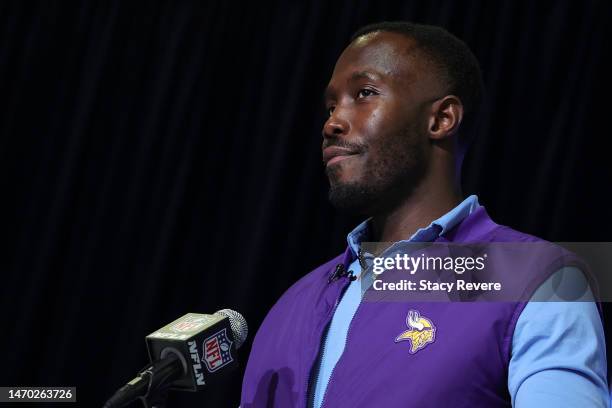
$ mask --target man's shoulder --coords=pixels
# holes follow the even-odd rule
[[[460,230],[464,227],[468,231],[479,225],[483,226],[484,233],[478,237],[481,239],[484,238],[485,240],[493,242],[546,242],[546,240],[542,238],[513,228],[503,224],[499,224],[491,218],[485,209],[482,206],[474,215],[473,223],[466,223],[467,226],[460,224],[457,229]]]
[[[490,239],[494,242],[547,242],[546,240],[540,237],[524,232],[515,229],[511,227],[505,225],[497,224],[497,227],[491,231]]]
[[[484,206],[481,206],[476,209],[443,236],[443,240],[458,243],[491,242],[541,242],[546,240],[531,234],[523,232],[503,224],[498,224],[488,213]]]
[[[312,312],[322,299],[322,294],[328,285],[328,280],[330,275],[337,264],[343,261],[343,255],[342,253],[312,270],[298,280],[285,291],[269,310],[257,333],[255,341],[258,344],[263,344],[270,339],[271,333],[275,332],[280,326],[294,325],[298,316],[302,322],[305,318],[305,314]]]
[[[342,263],[345,254],[340,254],[315,268],[300,278],[295,282],[279,297],[270,310],[268,314],[268,319],[280,312],[282,314],[284,310],[292,310],[295,308],[301,308],[314,303],[325,290],[328,285],[328,280],[333,271],[338,263]]]
[[[300,278],[293,284],[287,290],[283,295],[283,297],[293,295],[300,292],[311,289],[314,287],[318,287],[323,284],[327,284],[327,281],[330,275],[338,264],[343,262],[344,253],[342,253],[318,266]]]

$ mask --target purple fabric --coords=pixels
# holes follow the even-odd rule
[[[345,349],[332,374],[322,407],[403,407],[412,406],[421,408],[446,406],[461,407],[508,407],[511,403],[507,388],[507,372],[514,328],[525,302],[372,302],[362,301],[350,326]],[[320,347],[323,333],[332,316],[337,302],[348,281],[346,276],[328,284],[329,277],[339,262],[347,267],[354,260],[348,247],[345,253],[322,265],[299,280],[273,306],[256,334],[243,380],[241,407],[306,407],[310,374]],[[542,241],[537,238],[494,223],[482,206],[436,242],[517,242]],[[434,341],[412,354],[409,341],[393,341],[407,329],[406,320],[409,310],[416,310],[435,325]],[[523,267],[517,263],[516,268],[524,277],[523,285],[515,289],[528,297],[555,270]]]

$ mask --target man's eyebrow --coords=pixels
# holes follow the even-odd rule
[[[380,81],[384,76],[376,72],[370,71],[356,71],[351,74],[350,80],[354,81],[362,79],[365,79],[373,81]],[[324,102],[332,98],[335,93],[334,89],[329,86],[325,88],[323,95],[323,100]]]
[[[367,79],[375,81],[380,80],[382,79],[382,75],[376,72],[366,71],[357,71],[359,72],[355,72],[351,75],[351,79],[354,80],[363,79]]]

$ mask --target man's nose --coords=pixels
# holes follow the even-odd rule
[[[333,138],[344,135],[347,135],[350,129],[350,125],[348,121],[341,115],[337,107],[332,113],[325,123],[322,130],[322,134],[324,138]]]

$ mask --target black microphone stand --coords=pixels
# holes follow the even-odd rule
[[[170,354],[160,360],[146,366],[139,372],[138,376],[117,391],[105,404],[103,408],[121,408],[134,401],[139,398],[143,403],[145,408],[165,408],[169,389],[171,384],[185,374],[181,360],[173,353],[168,353]]]
[[[173,358],[165,358],[162,364],[157,365],[154,371],[151,365],[141,373],[142,377],[147,377],[148,385],[146,395],[139,397],[143,403],[145,408],[166,408],[166,402],[170,385],[173,381],[181,377],[183,373],[180,360],[170,353]],[[177,363],[182,369],[177,371]]]

